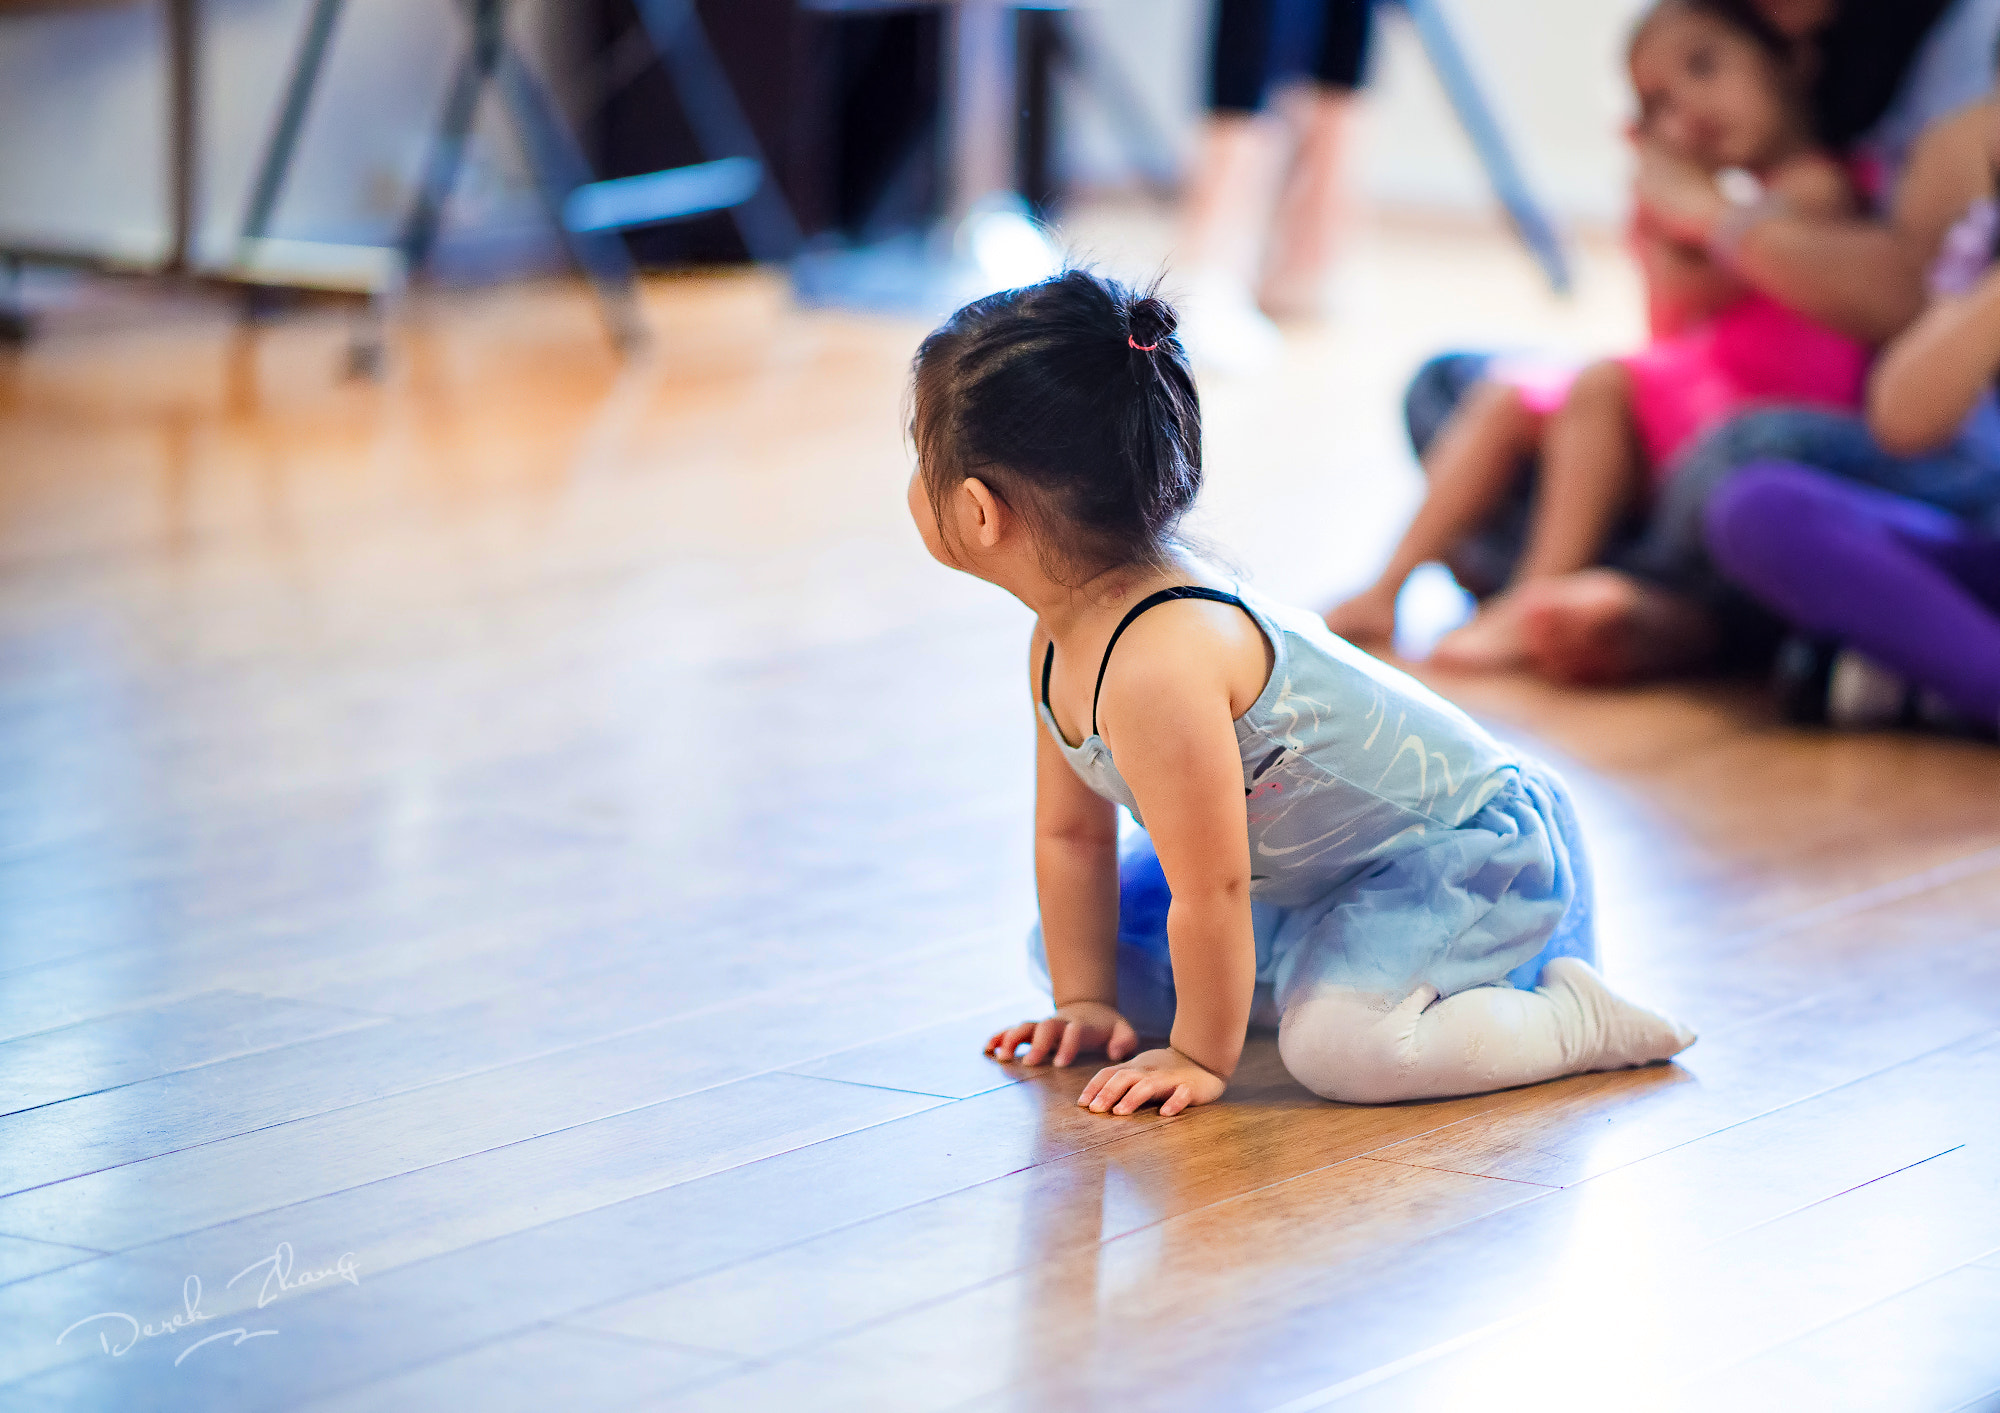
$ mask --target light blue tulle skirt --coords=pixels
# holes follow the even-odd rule
[[[1251,905],[1258,965],[1251,1024],[1274,1027],[1286,1006],[1324,986],[1350,987],[1400,999],[1421,984],[1448,995],[1479,985],[1535,986],[1545,963],[1561,955],[1597,963],[1592,877],[1573,807],[1559,778],[1531,763],[1481,811],[1460,828],[1434,831],[1306,906]],[[1176,1000],[1166,931],[1170,892],[1148,835],[1135,828],[1120,845],[1119,1008],[1144,1035],[1165,1035],[1171,1028]],[[1044,988],[1049,984],[1042,935],[1037,925],[1027,939],[1031,966]]]

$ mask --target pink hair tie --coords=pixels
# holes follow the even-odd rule
[[[1149,353],[1155,351],[1159,346],[1158,342],[1148,345],[1139,345],[1133,337],[1128,334],[1128,346],[1134,350]]]

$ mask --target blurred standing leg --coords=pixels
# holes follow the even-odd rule
[[[1277,120],[1258,113],[1216,112],[1207,120],[1186,200],[1181,258],[1190,280],[1202,286],[1225,285],[1246,307],[1252,303],[1252,289],[1261,262],[1265,224],[1277,187],[1283,135]]]
[[[1279,0],[1219,0],[1212,40],[1210,110],[1186,193],[1179,253],[1183,341],[1198,362],[1227,372],[1250,372],[1273,363],[1281,348],[1278,331],[1256,307],[1253,292],[1262,261],[1264,239],[1280,175],[1284,134],[1277,120],[1264,112],[1274,55],[1274,12]]]
[[[1372,0],[1221,0],[1217,13],[1211,69],[1211,112],[1189,187],[1180,255],[1185,281],[1184,338],[1199,361],[1226,371],[1252,371],[1276,359],[1281,340],[1265,309],[1289,316],[1323,313],[1326,279],[1345,219],[1345,158],[1352,94],[1363,72],[1372,25]],[[1273,87],[1285,79],[1308,78],[1307,90],[1288,106],[1298,138],[1286,170],[1287,124],[1267,111]]]
[[[1318,319],[1329,314],[1329,278],[1351,220],[1348,158],[1357,92],[1365,77],[1373,31],[1373,4],[1368,0],[1325,0],[1313,81],[1292,105],[1299,140],[1279,204],[1259,294],[1260,306],[1273,318]]]

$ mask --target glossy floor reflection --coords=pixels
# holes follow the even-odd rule
[[[1778,730],[1754,691],[1725,684],[1575,696],[1516,681],[1436,683],[1568,774],[1596,844],[1609,971],[1703,1031],[1683,1065],[1440,1103],[1352,1109],[1312,1100],[1259,1041],[1224,1103],[1170,1121],[1092,1117],[1070,1102],[1089,1071],[1019,1072],[979,1056],[982,1037],[1025,1008],[1030,720],[1021,686],[1021,611],[928,563],[904,519],[900,398],[914,327],[790,309],[768,279],[722,275],[652,283],[653,351],[616,363],[576,288],[537,285],[419,305],[380,386],[336,380],[343,328],[315,315],[249,335],[202,305],[64,326],[0,371],[0,1406],[11,1409],[1047,1409],[1990,1407],[2000,1383],[2000,751],[1914,736],[1839,739]],[[1207,388],[1211,487],[1200,527],[1276,594],[1317,601],[1361,580],[1415,491],[1395,426],[1395,387],[1420,354],[1452,340],[1614,347],[1638,319],[1630,274],[1595,251],[1576,302],[1551,305],[1509,243],[1477,233],[1379,228],[1357,249],[1345,323],[1298,334],[1278,375]]]

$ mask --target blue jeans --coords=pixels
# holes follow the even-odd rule
[[[1856,482],[1940,508],[1975,523],[1985,521],[2000,510],[2000,449],[1968,435],[1936,452],[1906,457],[1885,452],[1873,439],[1859,415],[1808,408],[1777,407],[1746,412],[1714,429],[1681,455],[1654,508],[1638,558],[1640,573],[1700,598],[1722,582],[1703,543],[1703,518],[1709,499],[1732,475],[1754,461],[1779,460],[1801,463],[1841,479]]]
[[[1723,659],[1739,663],[1767,653],[1783,626],[1717,570],[1704,541],[1704,514],[1709,498],[1737,471],[1751,462],[1774,459],[1794,462],[1947,510],[1977,524],[2000,518],[2000,442],[1989,431],[1996,419],[1987,418],[1986,435],[1967,434],[1943,450],[1914,457],[1895,456],[1877,445],[1859,415],[1814,408],[1772,407],[1745,412],[1709,432],[1681,454],[1643,528],[1635,537],[1615,537],[1601,562],[1691,598],[1707,609],[1721,636]],[[1406,423],[1419,458],[1470,387],[1484,376],[1493,354],[1449,353],[1428,360],[1414,377],[1405,398]],[[1473,578],[1465,587],[1478,594],[1505,583],[1522,549],[1532,491],[1532,474],[1519,491],[1468,539],[1461,556]]]

